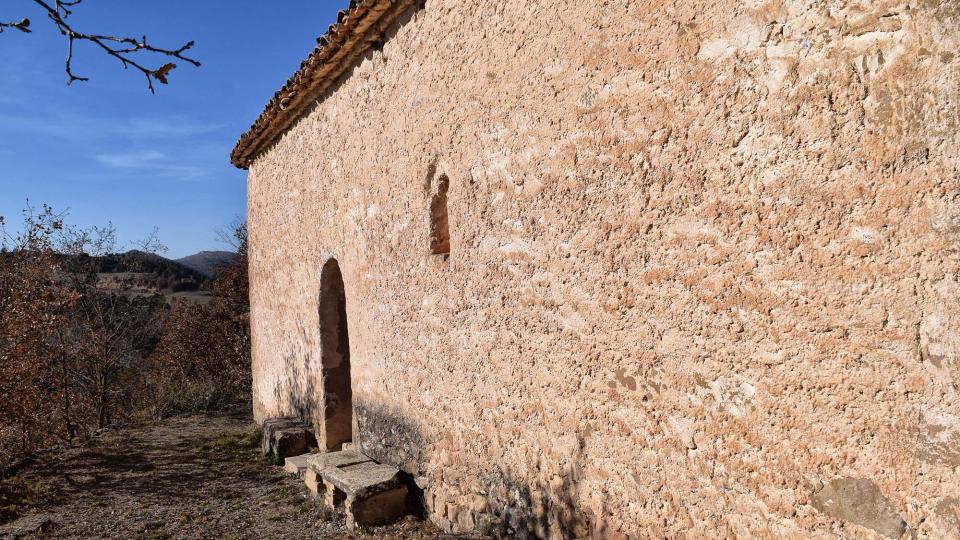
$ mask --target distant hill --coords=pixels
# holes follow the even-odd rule
[[[209,280],[206,275],[178,262],[153,254],[135,250],[120,254],[113,254],[95,258],[92,261],[99,276],[98,283],[100,288],[140,294],[173,293],[189,291],[209,290]],[[88,265],[83,261],[91,259],[82,256],[72,261],[82,266]]]
[[[67,274],[84,275],[91,273],[96,274],[96,287],[102,290],[133,297],[163,295],[169,300],[178,297],[188,297],[189,300],[201,302],[209,301],[212,278],[207,275],[184,264],[154,254],[133,250],[127,252],[95,257],[84,254],[80,255],[58,254],[61,276],[65,279]],[[0,251],[0,258],[15,256],[12,252]]]
[[[236,253],[224,251],[201,251],[201,252],[175,260],[175,261],[208,277],[212,276],[216,268],[228,266],[236,258]]]

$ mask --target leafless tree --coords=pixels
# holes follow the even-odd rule
[[[153,254],[159,254],[168,252],[168,247],[159,240],[159,227],[154,227],[151,231],[148,236],[140,240],[134,241],[133,246],[140,251]]]
[[[90,79],[74,73],[72,65],[75,42],[82,41],[91,43],[110,56],[118,60],[125,69],[132,68],[144,74],[150,93],[155,93],[154,81],[167,85],[169,73],[178,65],[173,62],[167,62],[155,68],[146,66],[141,59],[145,54],[163,57],[170,57],[200,67],[200,62],[185,55],[194,47],[194,42],[190,41],[178,48],[167,48],[152,46],[145,35],[139,38],[108,35],[83,32],[73,27],[69,19],[74,9],[83,0],[29,0],[40,7],[45,16],[52,21],[56,28],[66,39],[67,50],[65,68],[68,78],[68,85],[76,81],[84,82]],[[26,33],[32,32],[31,22],[29,18],[24,18],[16,22],[0,22],[0,34],[6,29],[14,29]]]
[[[84,437],[101,428],[144,413],[158,416],[183,411],[202,410],[250,398],[250,336],[245,226],[241,222],[233,225],[238,254],[233,263],[215,273],[210,304],[195,304],[180,299],[168,307],[163,296],[130,294],[97,285],[100,272],[120,256],[115,226],[78,228],[65,223],[66,212],[58,212],[46,205],[38,208],[27,206],[22,232],[8,232],[2,218],[0,222],[0,257],[0,475],[8,458],[60,441]],[[158,246],[155,231],[137,247]]]
[[[217,241],[228,246],[234,251],[238,252],[246,245],[247,237],[247,226],[245,221],[241,217],[236,217],[224,228],[219,228],[215,230]]]

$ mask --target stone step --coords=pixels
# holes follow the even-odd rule
[[[407,486],[402,482],[398,467],[382,464],[355,450],[347,450],[322,454],[315,454],[309,457],[305,480],[308,488],[316,495],[323,498],[328,506],[335,509],[342,509],[345,514],[348,528],[353,531],[357,526],[374,526],[392,523],[408,513]]]
[[[284,470],[292,474],[295,474],[302,478],[304,475],[309,465],[308,461],[312,454],[304,454],[285,458],[284,465]]]
[[[281,417],[264,420],[263,427],[262,452],[275,464],[283,464],[285,458],[296,456],[308,453],[310,449],[317,446],[316,440],[312,426],[295,417]]]

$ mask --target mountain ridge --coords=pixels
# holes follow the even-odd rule
[[[217,268],[228,266],[236,258],[236,253],[228,251],[205,250],[177,259],[172,259],[173,261],[202,274],[207,277],[211,277]]]

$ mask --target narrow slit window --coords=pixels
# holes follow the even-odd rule
[[[450,251],[450,240],[448,210],[448,200],[449,179],[445,174],[438,177],[435,191],[432,193],[430,208],[431,215],[430,246],[431,254],[438,255],[449,255]]]

